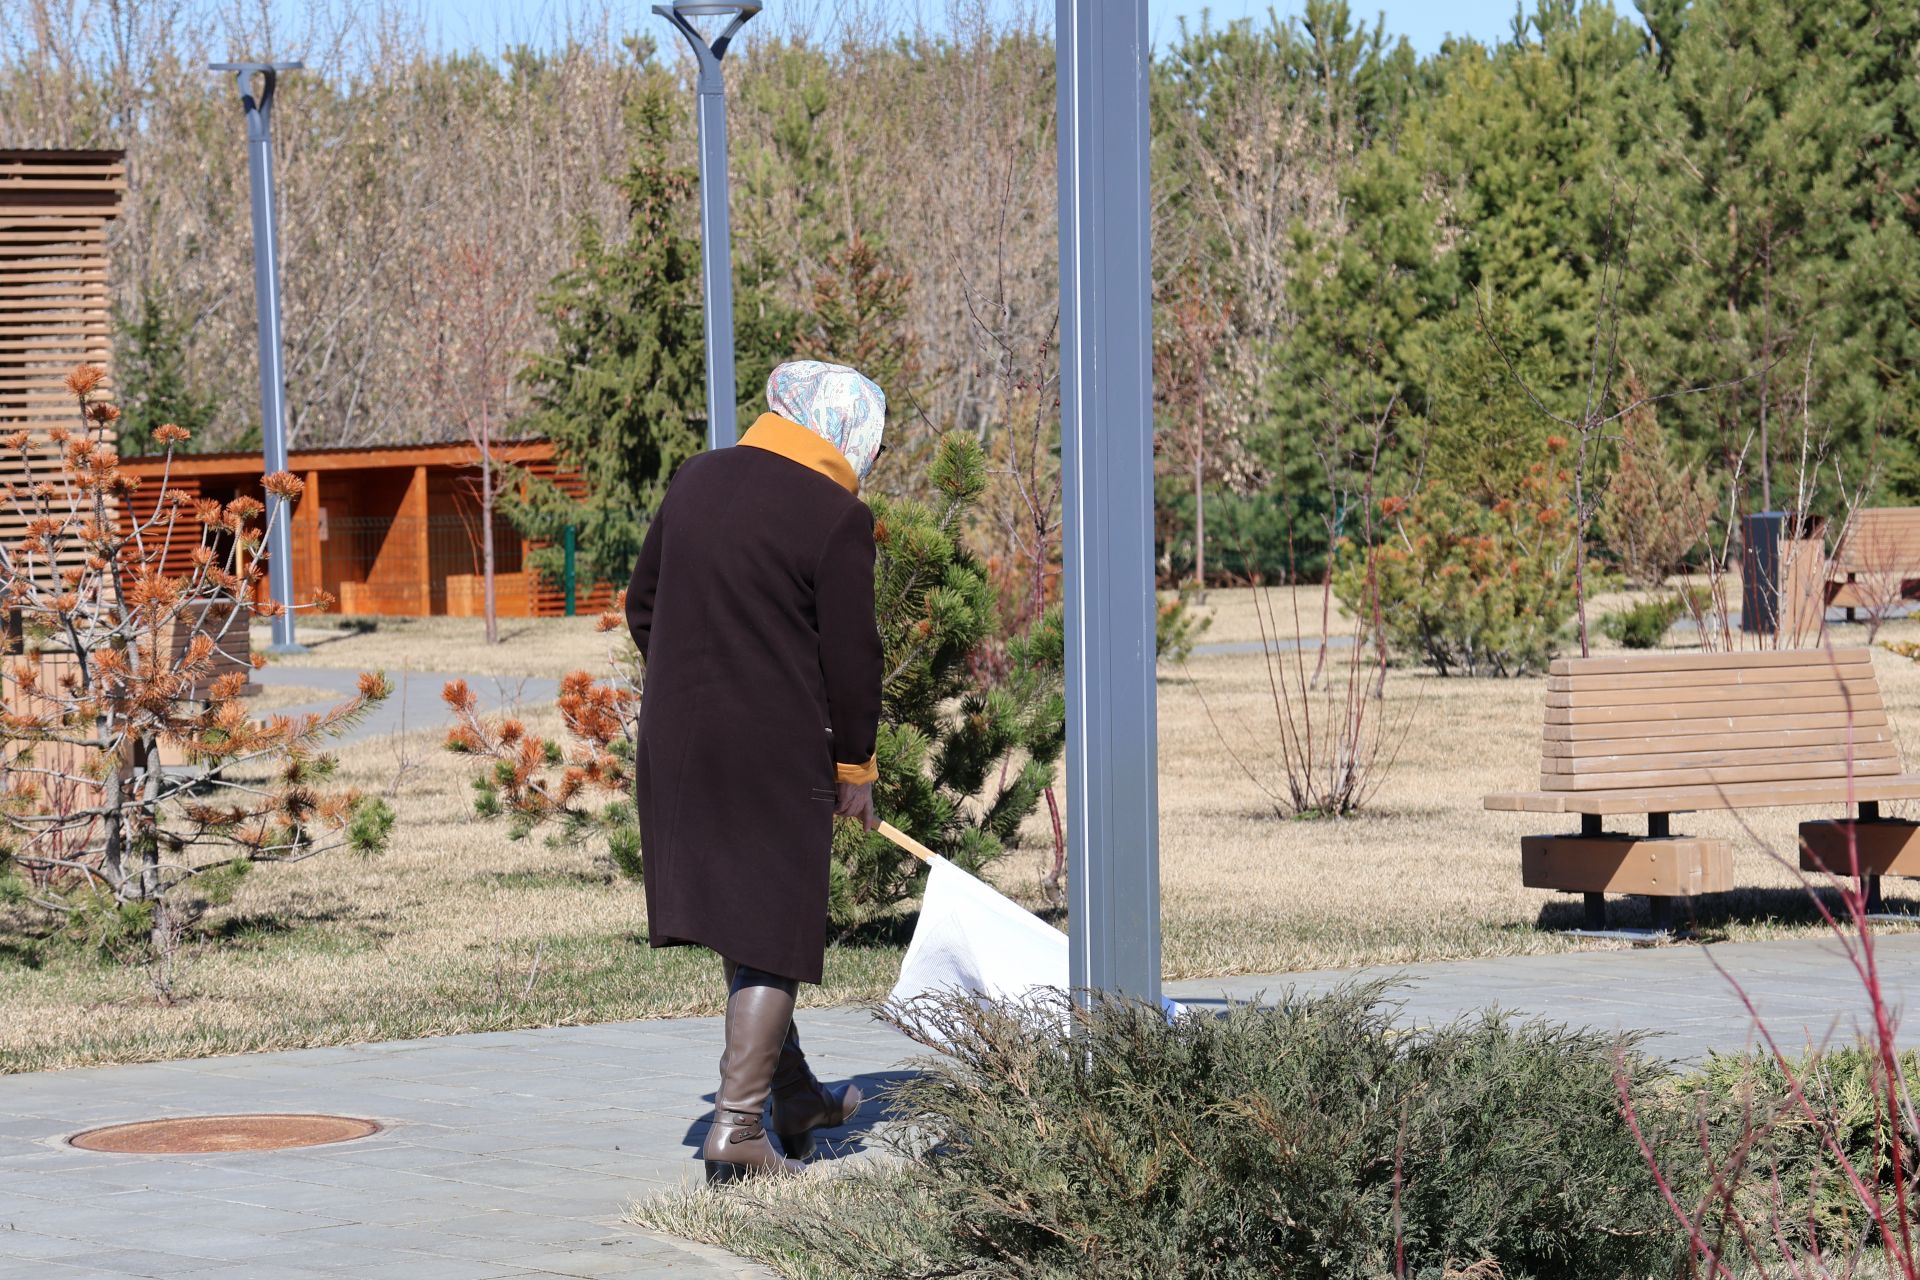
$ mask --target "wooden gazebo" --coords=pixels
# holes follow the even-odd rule
[[[479,616],[483,610],[478,454],[470,443],[460,442],[342,449],[293,450],[288,467],[306,486],[292,513],[293,584],[298,599],[322,588],[337,599],[337,613],[352,616]],[[122,459],[122,471],[145,481],[126,504],[126,518],[151,516],[162,469],[168,470],[168,489],[227,502],[243,494],[262,499],[262,456],[251,452],[176,455],[169,469],[162,457]],[[565,612],[564,584],[535,575],[526,558],[533,545],[497,512],[494,520],[496,605],[500,617],[558,616]],[[496,443],[492,452],[497,464],[547,479],[577,495],[581,482],[557,466],[550,441],[537,439]],[[583,580],[576,585],[576,609],[583,614],[612,607],[612,590]],[[186,573],[188,549],[184,539],[166,570]]]

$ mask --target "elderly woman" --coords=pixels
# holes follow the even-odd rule
[[[733,448],[697,455],[680,468],[649,528],[627,594],[627,621],[647,667],[635,767],[651,945],[703,944],[721,956],[729,993],[715,1114],[703,1150],[710,1180],[751,1172],[797,1172],[815,1130],[843,1125],[862,1101],[857,1087],[825,1088],[813,1077],[792,1021],[798,983],[821,981],[827,927],[831,832],[836,813],[875,826],[871,793],[882,678],[873,589],[874,523],[857,490],[880,452],[886,402],[878,386],[848,367],[803,360],[775,368],[767,386],[770,408]],[[766,1138],[762,1114],[770,1095],[779,1151]]]

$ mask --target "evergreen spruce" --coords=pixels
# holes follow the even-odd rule
[[[551,579],[558,578],[564,527],[576,526],[582,579],[624,584],[636,558],[647,526],[677,466],[702,449],[706,425],[700,247],[695,232],[697,176],[669,161],[676,111],[666,84],[648,83],[629,114],[637,155],[620,185],[629,204],[627,236],[616,241],[591,222],[583,229],[574,265],[555,279],[539,310],[553,332],[551,345],[522,374],[532,393],[533,410],[517,424],[517,434],[551,438],[560,467],[579,476],[586,491],[576,498],[541,476],[521,475],[524,492],[502,504],[527,536],[552,544],[530,556],[536,569]],[[774,348],[782,332],[781,314],[746,287],[739,297],[742,407],[757,403],[768,360],[759,350]]]
[[[990,683],[980,679],[973,662],[982,644],[998,634],[1000,620],[985,568],[962,542],[962,528],[986,486],[985,454],[971,435],[956,432],[945,435],[934,450],[927,477],[934,501],[873,499],[878,549],[875,598],[886,658],[875,804],[880,815],[970,871],[999,858],[1039,803],[1064,745],[1063,641],[1058,611],[1043,615],[1028,631],[1007,640],[1005,674]],[[832,916],[840,931],[863,923],[916,893],[925,868],[878,837],[841,823],[834,846]]]
[[[164,296],[150,287],[143,289],[131,317],[123,311],[116,314],[119,332],[115,361],[120,387],[122,416],[117,426],[129,454],[148,450],[154,433],[162,424],[174,424],[199,437],[214,419],[218,406],[213,398],[199,393],[189,381],[184,355],[192,326],[169,311]],[[240,447],[259,446],[257,420],[252,423]]]

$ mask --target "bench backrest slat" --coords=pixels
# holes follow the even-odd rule
[[[1692,672],[1755,671],[1791,667],[1808,667],[1827,669],[1843,664],[1871,663],[1871,650],[1862,647],[1827,650],[1773,650],[1725,653],[1632,653],[1583,658],[1555,658],[1550,665],[1550,676],[1577,676],[1607,674],[1635,674],[1686,671]]]
[[[1809,746],[1835,746],[1844,748],[1849,741],[1855,744],[1892,741],[1883,713],[1877,723],[1863,724],[1858,720],[1824,729],[1784,729],[1761,734],[1716,732],[1662,735],[1659,744],[1647,744],[1643,738],[1596,738],[1544,740],[1543,757],[1596,757],[1640,753],[1654,749],[1662,751],[1687,751]]]
[[[1869,660],[1842,660],[1838,658],[1830,667],[1812,667],[1805,665],[1724,669],[1717,672],[1693,670],[1619,671],[1603,674],[1588,673],[1577,676],[1555,674],[1548,677],[1549,692],[1650,690],[1729,687],[1733,688],[1764,687],[1823,679],[1872,678],[1873,670]]]
[[[1693,789],[1743,783],[1830,783],[1848,777],[1896,776],[1903,770],[1868,650],[1857,648],[1714,654],[1632,654],[1556,660],[1551,667],[1542,734],[1541,786],[1554,791]]]
[[[1831,569],[1847,572],[1881,573],[1910,570],[1920,577],[1920,507],[1866,508],[1855,511],[1843,531],[1830,561]]]

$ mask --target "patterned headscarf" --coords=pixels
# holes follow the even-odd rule
[[[771,411],[804,427],[835,446],[845,456],[859,478],[865,479],[879,454],[885,423],[886,402],[881,387],[850,367],[803,359],[776,366],[767,382],[767,397]]]

